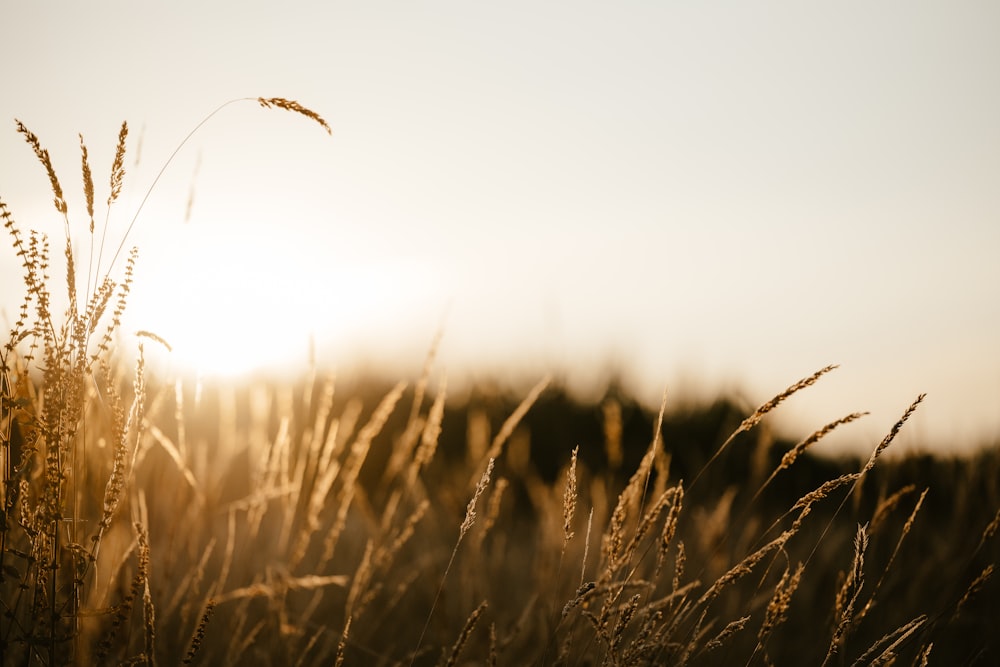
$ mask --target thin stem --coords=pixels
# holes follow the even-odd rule
[[[146,192],[124,234],[118,247],[111,260],[107,273],[110,274],[138,218],[153,190],[168,167],[180,151],[197,131],[225,107],[238,102],[247,101],[252,101],[257,98],[238,98],[225,102],[210,113],[195,126],[177,146],[163,165]]]

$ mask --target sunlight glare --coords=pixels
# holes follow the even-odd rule
[[[332,249],[292,230],[269,230],[241,222],[242,232],[187,224],[168,247],[158,247],[156,257],[141,259],[128,318],[130,329],[152,331],[171,344],[170,366],[210,377],[239,377],[257,372],[298,373],[307,365],[313,340],[327,349],[346,349],[348,344],[419,319],[439,316],[437,281],[427,268],[385,257],[377,261],[344,260]]]

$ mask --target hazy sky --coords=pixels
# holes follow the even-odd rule
[[[16,116],[49,148],[74,207],[78,249],[88,247],[79,189],[78,131],[86,137],[102,200],[119,123],[131,126],[125,196],[112,212],[112,236],[119,235],[168,155],[203,117],[229,99],[260,96],[292,98],[324,115],[334,136],[305,119],[247,102],[225,108],[186,144],[152,193],[130,240],[142,253],[126,330],[153,329],[177,348],[169,363],[212,371],[301,363],[314,332],[321,361],[344,369],[360,360],[415,369],[439,326],[444,328],[440,366],[456,381],[467,373],[535,377],[551,370],[583,385],[624,367],[645,399],[737,388],[753,404],[831,362],[842,367],[781,413],[794,436],[858,409],[873,412],[850,435],[872,447],[920,391],[929,396],[905,437],[949,448],[1000,430],[1000,4],[993,2],[210,2],[0,2],[0,193],[21,226],[62,236],[44,172],[13,128]],[[5,307],[10,314],[21,295],[13,251],[0,255]]]

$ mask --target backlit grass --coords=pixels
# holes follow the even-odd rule
[[[66,275],[51,279],[49,239],[21,227],[0,199],[0,213],[24,277],[24,300],[3,351],[0,550],[0,646],[4,664],[522,665],[803,664],[996,664],[1000,651],[994,628],[1000,604],[994,569],[1000,550],[1000,456],[995,448],[959,459],[884,455],[924,397],[901,401],[899,420],[864,460],[818,460],[808,449],[835,429],[846,429],[863,414],[846,415],[793,442],[774,441],[765,428],[769,413],[835,369],[824,368],[791,385],[748,415],[722,401],[688,414],[645,409],[613,387],[599,405],[578,405],[545,377],[521,397],[479,390],[460,401],[449,400],[446,379],[435,370],[433,347],[423,374],[397,384],[351,383],[305,368],[298,380],[203,386],[187,379],[151,377],[144,364],[144,346],[165,344],[152,331],[124,337],[118,327],[129,298],[137,250],[104,263],[104,240],[95,219],[96,186],[81,137],[85,224],[71,222],[60,182],[39,139],[19,122],[17,128],[46,172],[65,232]],[[128,127],[123,124],[104,202],[110,210],[121,191]],[[329,128],[315,112],[281,97],[259,103],[291,111]],[[55,284],[62,284],[68,308],[54,313]],[[123,363],[117,345],[135,346],[137,363]],[[78,230],[90,243],[73,245]]]

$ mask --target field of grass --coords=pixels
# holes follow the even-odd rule
[[[819,439],[861,417],[852,414],[788,443],[771,437],[767,421],[786,398],[823,379],[831,366],[795,383],[750,413],[723,401],[686,413],[646,410],[614,387],[595,405],[579,405],[546,378],[521,397],[484,389],[453,401],[430,353],[424,373],[399,384],[338,382],[318,369],[304,369],[298,381],[211,385],[147,376],[142,346],[163,344],[153,332],[126,339],[118,331],[137,255],[103,265],[99,227],[93,223],[95,190],[85,147],[82,161],[91,251],[77,258],[61,184],[38,138],[18,125],[51,181],[56,209],[65,219],[67,313],[53,313],[48,239],[22,229],[0,199],[0,215],[26,278],[24,305],[3,350],[0,425],[3,512],[0,518],[0,651],[3,665],[122,664],[401,665],[729,665],[1000,664],[1000,588],[993,573],[1000,556],[1000,451],[995,446],[959,459],[885,455],[922,398],[901,405],[899,421],[863,460],[822,460],[807,451]],[[109,208],[121,191],[127,127],[123,126],[109,184]],[[261,102],[325,124],[318,115],[292,102],[272,99]],[[116,349],[134,344],[138,363],[124,363]]]

